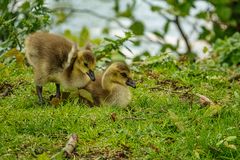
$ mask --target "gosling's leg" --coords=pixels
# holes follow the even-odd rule
[[[40,104],[43,104],[44,103],[42,95],[42,86],[38,86],[37,84],[36,89],[39,101]]]
[[[59,98],[60,100],[60,94],[61,96],[60,89],[60,84],[56,83],[56,98]]]

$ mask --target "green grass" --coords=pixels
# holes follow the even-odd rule
[[[141,71],[135,74],[135,78],[138,83],[137,89],[131,89],[133,95],[133,99],[130,105],[126,108],[113,107],[107,106],[90,108],[84,104],[78,103],[78,98],[73,98],[61,103],[57,108],[50,105],[40,106],[36,104],[37,98],[33,81],[33,75],[31,69],[26,67],[22,68],[14,63],[0,69],[0,85],[9,84],[11,87],[11,93],[5,97],[0,97],[0,159],[45,159],[52,156],[60,151],[65,145],[71,133],[77,133],[79,140],[77,150],[78,154],[77,158],[88,159],[184,159],[240,159],[240,95],[240,87],[237,81],[231,83],[227,80],[234,71],[205,64],[191,65],[180,65],[181,70],[172,63],[160,63],[137,68]],[[208,107],[201,107],[197,93],[201,94],[206,96],[223,108],[214,116],[206,116],[205,113]],[[45,86],[43,95],[46,99],[55,92],[55,86],[52,84]],[[111,119],[111,113],[116,113],[116,122]],[[237,136],[228,141],[226,138],[231,136]],[[221,142],[225,138],[225,142]]]

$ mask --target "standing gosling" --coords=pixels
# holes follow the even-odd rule
[[[34,72],[34,80],[36,85],[36,89],[38,96],[39,101],[42,105],[43,101],[42,92],[42,86],[48,82],[55,82],[56,86],[56,97],[60,99],[60,84],[68,88],[81,88],[85,86],[90,80],[90,78],[94,82],[95,78],[93,70],[95,67],[96,60],[91,51],[91,49],[87,48],[82,51],[78,50],[76,44],[69,41],[63,37],[56,35],[44,32],[36,32],[27,37],[25,41],[25,45],[26,57],[30,65],[32,65]]]
[[[94,105],[102,105],[100,104],[114,105],[122,107],[126,107],[129,103],[131,100],[131,94],[129,88],[126,86],[130,86],[136,89],[136,85],[132,78],[131,72],[128,66],[123,62],[115,62],[109,66],[103,74],[96,77],[96,81],[94,82],[88,82],[90,83],[83,88],[88,91],[91,95],[93,100]]]

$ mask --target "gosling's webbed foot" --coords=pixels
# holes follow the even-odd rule
[[[56,96],[55,97],[59,99],[60,99],[61,95],[60,90],[60,84],[56,83]]]
[[[37,84],[36,89],[38,96],[38,101],[39,105],[44,105],[45,102],[44,101],[42,95],[42,86],[38,86]]]

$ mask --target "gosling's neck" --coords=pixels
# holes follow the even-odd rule
[[[66,72],[64,72],[61,80],[63,85],[68,88],[80,88],[84,87],[87,83],[89,83],[90,80],[86,74],[85,74],[74,65],[72,66],[71,66],[64,71]]]
[[[75,59],[74,61],[65,71],[66,74],[68,79],[72,79],[70,78],[81,75],[85,75],[84,74],[81,70],[77,68],[77,64],[75,63]]]
[[[107,72],[105,72],[102,77],[101,84],[102,84],[102,88],[105,90],[111,91],[113,86],[111,81],[110,77]]]
[[[112,81],[111,76],[108,76],[110,75],[106,73],[106,74],[103,75],[102,80],[101,82],[102,86],[103,89],[108,91],[112,93],[113,91],[116,87],[121,87],[119,86],[124,87],[122,84]]]

